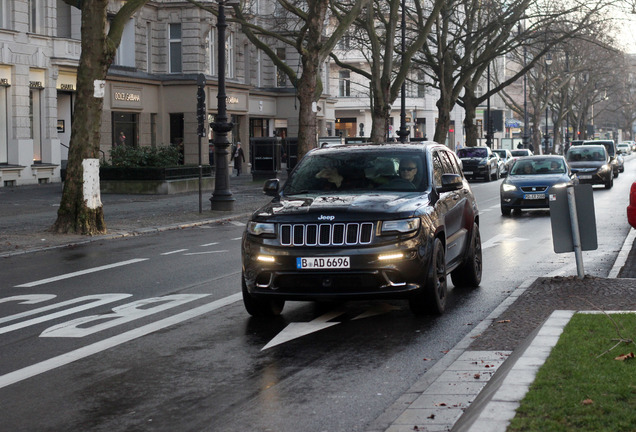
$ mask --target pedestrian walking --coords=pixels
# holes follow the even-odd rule
[[[231,158],[234,162],[234,168],[235,168],[237,172],[237,176],[240,176],[242,167],[242,165],[245,161],[245,158],[244,153],[241,147],[241,143],[237,142],[235,150],[234,150]]]

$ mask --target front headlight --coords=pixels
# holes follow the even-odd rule
[[[383,221],[381,227],[381,234],[398,233],[408,233],[413,232],[419,229],[420,223],[420,218],[410,218],[408,219],[397,220],[387,221]]]
[[[479,163],[478,165],[481,167],[486,166],[487,164],[487,160],[483,160],[483,158]]]
[[[268,236],[273,237],[276,233],[275,228],[275,224],[271,223],[268,223],[251,221],[247,225],[247,229],[248,233],[253,235],[260,236]]]
[[[609,164],[605,164],[601,166],[598,171],[601,172],[607,171],[611,169],[610,165]]]
[[[566,183],[557,183],[559,184],[555,184],[550,188],[553,189],[558,189],[562,188],[567,187],[568,184]]]
[[[503,185],[502,183],[502,190],[505,192],[511,192],[516,190],[517,188],[516,186],[509,184],[504,183]]]

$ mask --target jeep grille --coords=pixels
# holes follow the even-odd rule
[[[280,243],[284,246],[324,246],[361,245],[371,243],[374,225],[371,221],[363,223],[349,223],[319,224],[284,224],[280,225]]]

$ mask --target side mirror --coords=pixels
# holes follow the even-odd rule
[[[462,188],[463,184],[462,177],[457,174],[442,174],[442,185],[436,189],[440,193],[444,192],[448,192],[458,190]]]
[[[275,179],[270,179],[265,181],[263,188],[263,192],[264,194],[269,196],[276,197],[278,194],[280,186],[280,180],[277,178],[273,178]]]

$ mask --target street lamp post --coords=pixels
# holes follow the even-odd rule
[[[409,130],[407,130],[406,123],[406,98],[405,94],[406,88],[404,80],[401,87],[401,103],[400,124],[400,128],[398,134],[400,138],[400,142],[405,143],[407,142],[407,138],[409,134]],[[405,6],[405,0],[402,0],[401,3],[402,14],[401,21],[401,42],[402,58],[402,62],[404,62],[405,44],[405,32],[406,22],[405,15],[406,17]]]
[[[524,73],[523,86],[523,96],[524,98],[523,105],[524,125],[522,141],[523,145],[523,148],[529,148],[528,123],[527,98],[527,73],[528,72]],[[527,62],[527,48],[525,45],[523,48],[523,63],[525,69]]]
[[[544,154],[548,154],[549,144],[548,118],[549,111],[548,102],[549,95],[548,82],[548,77],[549,67],[552,63],[552,58],[550,53],[547,53],[545,61],[546,69],[546,80],[545,78],[546,89],[545,93],[546,99],[545,122],[546,121],[545,129],[544,142]]]
[[[487,147],[492,147],[492,129],[490,97],[490,61],[487,67],[487,92],[488,96],[487,99],[486,122],[486,135],[485,133]]]
[[[211,210],[229,211],[233,210],[235,200],[229,188],[229,165],[227,156],[228,152],[229,143],[227,138],[228,132],[232,130],[233,124],[228,121],[226,105],[227,101],[225,81],[226,54],[225,49],[225,30],[227,26],[225,18],[225,12],[224,10],[227,0],[218,0],[219,8],[217,25],[218,33],[218,90],[217,94],[218,106],[218,111],[215,120],[211,125],[214,132],[214,143],[216,170],[215,171],[215,188],[211,199]]]

